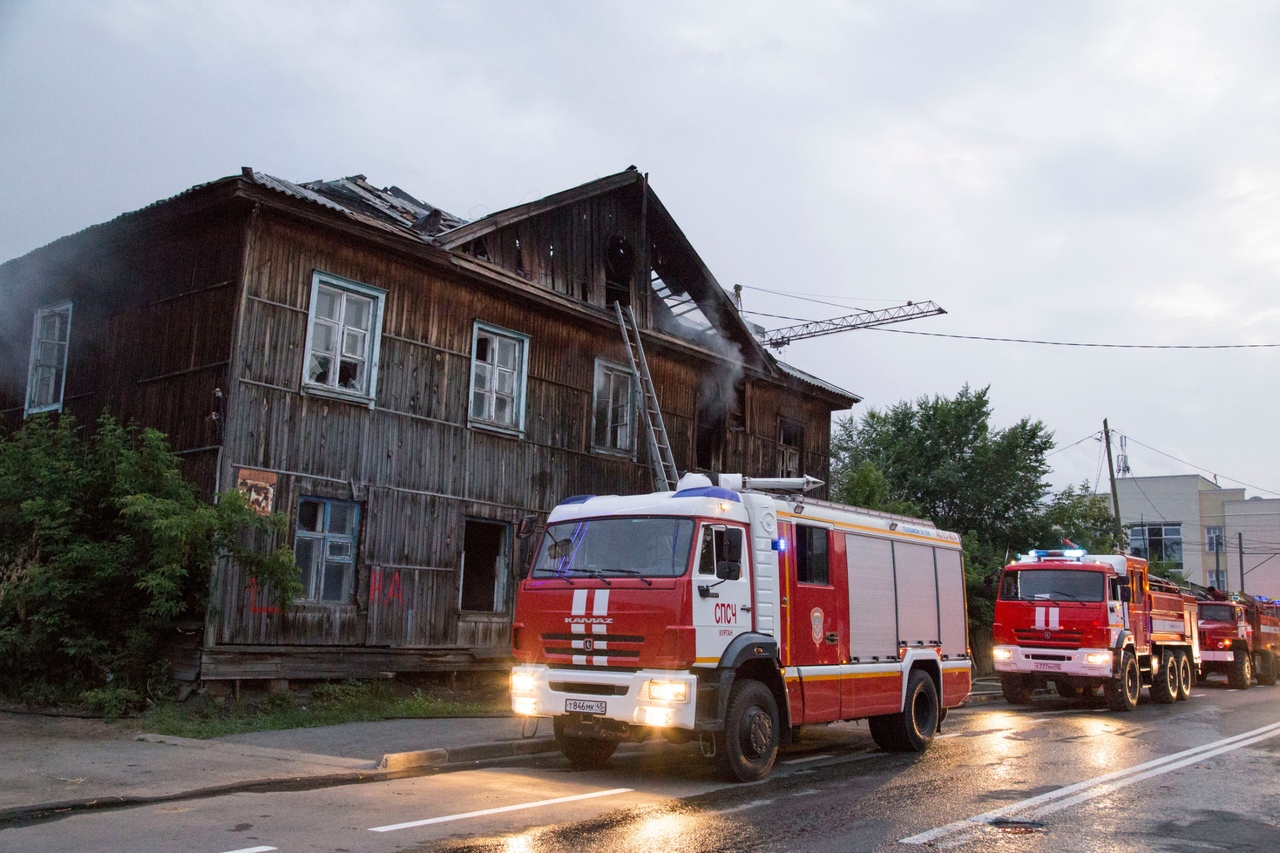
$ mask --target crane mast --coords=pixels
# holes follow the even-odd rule
[[[928,316],[946,314],[945,310],[932,301],[921,302],[908,302],[904,305],[873,311],[863,311],[837,318],[800,324],[764,332],[761,343],[779,350],[794,341],[855,329],[873,327]]]

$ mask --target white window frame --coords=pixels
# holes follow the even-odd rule
[[[362,403],[372,409],[376,398],[377,380],[380,357],[380,346],[387,291],[382,289],[317,270],[313,272],[307,320],[306,346],[304,352],[301,389],[303,393]],[[335,344],[337,351],[331,354],[340,363],[344,341],[349,333],[357,334],[364,331],[367,336],[362,356],[367,371],[362,389],[356,390],[338,387],[336,375],[333,382],[316,382],[308,379],[314,348],[317,325],[329,325],[335,328]],[[339,309],[339,316],[335,322],[322,317],[317,323],[316,311],[322,289],[335,290],[343,294],[351,294],[373,301],[367,330],[362,330],[345,325],[345,307]],[[345,306],[345,297],[341,304]]]
[[[41,412],[61,412],[63,407],[72,315],[72,301],[67,301],[39,308],[34,313],[33,326],[26,393],[24,407],[24,417]],[[33,405],[37,369],[51,367],[38,362],[41,346],[40,331],[43,320],[48,316],[66,312],[66,340],[50,342],[61,347],[60,362],[56,367],[58,374],[55,379],[56,393],[53,400],[39,405]]]
[[[299,563],[305,587],[299,601],[318,604],[343,605],[354,602],[360,525],[360,503],[302,494],[294,516],[295,552],[300,541],[309,540],[320,549],[318,554],[312,554],[317,560],[308,573],[308,568]],[[310,531],[300,527],[301,504],[305,502],[316,503],[322,506],[321,531]],[[351,533],[330,531],[332,510],[339,505],[351,513]],[[326,574],[332,571],[342,572],[344,593],[338,598],[323,598]]]
[[[592,404],[592,446],[594,451],[634,458],[636,454],[638,405],[637,383],[630,367],[598,357],[595,363]],[[627,384],[627,412],[626,447],[618,446],[607,443],[608,437],[614,435],[612,392],[614,377],[626,378]],[[609,402],[604,411],[609,421],[606,425],[606,443],[597,442],[601,404],[600,397],[602,390],[609,395]]]
[[[1206,536],[1206,540],[1205,551],[1209,553],[1219,552],[1220,553],[1225,551],[1225,547],[1224,526],[1219,525],[1215,526],[1206,526],[1205,530]]]
[[[473,326],[470,378],[468,393],[468,425],[523,436],[525,429],[525,406],[530,336],[512,330],[482,322],[477,320]],[[477,375],[482,372],[480,368],[501,370],[495,362],[477,362],[478,343],[482,337],[491,338],[490,351],[495,354],[500,339],[516,344],[516,363],[511,371],[512,377],[512,423],[505,423],[494,418],[491,413],[496,409],[496,399],[499,393],[493,380],[488,382],[489,388],[480,390],[486,399],[488,412],[476,413]]]

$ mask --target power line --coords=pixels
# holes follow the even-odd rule
[[[1207,468],[1202,467],[1188,461],[1164,452],[1139,441],[1131,435],[1125,434],[1128,439],[1138,445],[1175,461],[1204,472],[1212,474],[1253,489],[1280,497],[1280,492],[1257,486],[1219,473]]]
[[[1093,439],[1097,440],[1101,433],[1101,431],[1097,431],[1078,440],[1069,445],[1056,449],[1045,455],[1045,459],[1067,450],[1088,440]]]
[[[881,328],[876,331],[902,334],[964,340],[1030,344],[1051,346],[1116,349],[1177,350],[1214,350],[1247,349],[1280,348],[1280,344],[1237,344],[1215,345],[1163,345],[1117,344],[1086,342],[1074,342],[964,335],[915,331],[899,329],[885,329]]]

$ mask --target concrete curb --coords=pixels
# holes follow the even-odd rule
[[[551,737],[537,737],[526,740],[500,742],[457,747],[449,749],[435,749],[385,754],[377,765],[378,769],[384,771],[395,771],[467,763],[504,758],[527,756],[553,752],[559,749]]]

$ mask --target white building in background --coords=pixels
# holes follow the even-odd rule
[[[1240,591],[1244,591],[1280,599],[1280,499],[1246,498],[1244,488],[1223,488],[1199,474],[1145,477],[1122,477],[1116,481],[1121,521],[1130,537],[1130,552],[1153,560],[1172,562],[1189,582],[1231,591]]]

